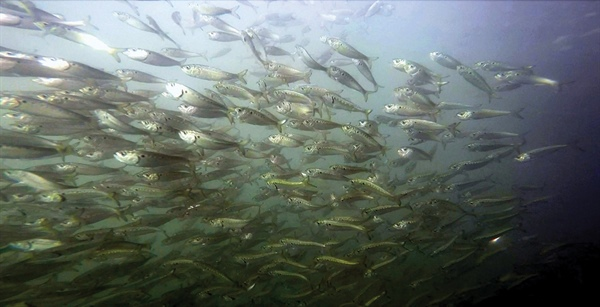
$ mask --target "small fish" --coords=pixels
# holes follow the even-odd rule
[[[211,32],[207,32],[207,35],[210,40],[222,42],[229,42],[238,41],[242,39],[239,35],[230,33],[229,32],[215,31],[209,31]]]
[[[458,66],[462,65],[462,63],[456,59],[446,54],[439,52],[431,52],[429,55],[431,59],[432,60],[437,63],[443,66],[451,69],[456,70]]]
[[[520,67],[500,62],[496,61],[482,61],[475,63],[474,68],[477,69],[481,69],[487,71],[497,72],[499,71],[501,72],[506,71],[523,70],[532,71],[532,70],[534,66],[524,66]]]
[[[338,67],[334,66],[327,67],[327,74],[329,77],[345,86],[346,86],[361,93],[364,97],[365,101],[369,100],[368,99],[368,95],[377,91],[368,91],[363,88],[350,74]]]
[[[184,157],[178,156],[174,156],[161,153],[144,150],[124,150],[118,151],[114,154],[115,159],[125,164],[143,167],[152,167],[176,164],[186,164],[190,162],[190,160]]]
[[[327,68],[315,61],[305,48],[299,45],[295,45],[296,51],[296,53],[305,64],[310,68],[323,71],[327,71]]]
[[[177,48],[164,48],[160,51],[164,54],[171,57],[178,58],[188,58],[201,57],[207,60],[206,53],[199,53],[185,50]]]
[[[357,50],[339,38],[333,37],[321,37],[321,41],[326,43],[333,49],[340,54],[350,58],[364,60],[367,64],[370,69],[372,65],[372,61],[378,59],[378,57],[368,57]]]
[[[182,19],[181,14],[179,11],[176,11],[171,14],[171,17],[175,24],[176,24],[181,28],[184,35],[186,35],[185,29],[183,27],[181,23]]]
[[[370,69],[364,60],[356,59],[352,59],[352,61],[364,77],[372,83],[375,88],[374,91],[376,91],[380,88],[383,88],[383,86],[379,85],[375,80]]]
[[[281,120],[277,119],[274,115],[265,110],[261,111],[249,108],[240,107],[236,107],[231,110],[233,116],[242,122],[254,125],[265,126],[275,126],[281,133],[282,129],[282,125],[286,123],[287,119]]]
[[[462,120],[473,120],[489,118],[509,115],[520,119],[524,119],[520,114],[525,108],[521,108],[517,110],[507,111],[498,110],[484,109],[469,111],[464,111],[457,113],[457,117]]]
[[[152,27],[161,38],[162,39],[166,39],[170,41],[174,44],[179,48],[180,48],[180,45],[169,36],[162,30],[158,24],[151,16],[147,15],[146,16],[149,22]]]
[[[218,16],[222,15],[229,14],[237,18],[238,19],[240,19],[240,17],[236,12],[239,7],[239,5],[231,8],[232,9],[228,9],[220,7],[208,5],[203,5],[195,3],[191,3],[189,6],[195,11],[203,15],[214,16]]]
[[[525,152],[521,153],[516,157],[514,159],[515,161],[520,162],[527,162],[542,156],[555,152],[560,149],[565,148],[569,146],[574,146],[570,144],[562,144],[560,145],[554,145],[538,148]],[[579,150],[583,150],[581,148],[577,147]]]
[[[163,84],[167,82],[166,80],[144,72],[136,70],[130,69],[116,69],[116,75],[124,81],[134,81],[146,83],[159,83]]]
[[[532,74],[527,71],[520,70],[518,71],[509,71],[501,73],[496,74],[495,77],[497,80],[514,84],[519,84],[542,85],[549,86],[555,88],[557,92],[561,91],[563,85],[568,84],[566,83],[562,83],[558,81],[536,75]],[[573,82],[568,82],[569,83]]]
[[[178,61],[165,56],[153,51],[140,48],[126,48],[122,53],[131,59],[147,64],[157,66],[178,66],[182,65],[184,61]]]
[[[46,33],[54,35],[92,48],[98,50],[104,51],[110,54],[117,62],[121,61],[117,53],[122,51],[122,49],[111,47],[99,39],[97,37],[78,28],[59,24],[54,24],[47,22],[42,21],[33,23]]]
[[[458,73],[468,82],[474,86],[488,94],[490,104],[492,98],[500,98],[496,94],[494,90],[485,80],[482,76],[473,69],[467,66],[463,65],[458,65],[457,68]]]

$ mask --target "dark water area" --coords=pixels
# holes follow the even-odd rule
[[[600,255],[600,1],[1,1],[0,16],[0,306],[506,306],[510,304],[550,304],[587,305],[594,297]],[[125,69],[161,78],[151,82],[121,75]],[[186,58],[167,53],[165,47],[195,53]],[[453,67],[431,53],[452,57],[462,65]],[[148,51],[161,59],[159,64],[142,55]],[[472,111],[481,119],[466,119],[460,116]],[[492,139],[490,133],[518,134]],[[472,133],[487,133],[488,139],[476,139]],[[335,67],[343,69],[344,77],[334,76]],[[215,39],[213,30],[230,40]],[[531,154],[531,161],[519,161],[524,154]],[[379,87],[369,80],[367,69]]]

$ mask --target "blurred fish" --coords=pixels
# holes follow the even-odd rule
[[[134,60],[147,64],[157,66],[177,66],[181,65],[185,62],[185,58],[183,61],[178,61],[162,55],[153,51],[139,48],[126,48],[122,53],[128,57]]]
[[[182,21],[181,13],[178,11],[176,11],[171,14],[171,17],[175,24],[176,24],[181,28],[184,35],[186,35],[185,30],[182,25],[181,23]],[[139,14],[138,15],[139,17]]]
[[[179,48],[180,48],[180,45],[170,37],[160,28],[158,24],[151,16],[147,15],[146,16],[151,26],[161,38],[162,39],[166,39],[170,41],[174,44]]]
[[[110,54],[117,62],[121,61],[117,53],[122,51],[122,49],[111,47],[93,35],[86,32],[78,28],[59,24],[54,24],[47,22],[42,21],[33,23],[46,33],[54,35],[92,48],[98,50],[104,51]]]

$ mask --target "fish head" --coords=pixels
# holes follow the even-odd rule
[[[184,114],[187,115],[192,114],[196,112],[198,108],[194,106],[190,105],[182,104],[178,106],[178,110]]]
[[[386,104],[388,105],[384,105],[384,112],[387,113],[392,113],[398,110],[399,109],[399,105],[393,104]]]
[[[410,128],[414,126],[414,122],[413,120],[405,119],[406,120],[401,120],[399,123],[400,127],[405,128]]]
[[[145,130],[152,132],[157,132],[162,128],[159,123],[151,121],[143,120],[139,122]]]
[[[462,120],[466,120],[470,119],[473,115],[473,112],[471,111],[463,111],[458,113],[457,112],[457,117]]]
[[[482,61],[475,63],[473,67],[475,69],[485,69],[486,67],[486,63],[485,61]]]
[[[531,160],[531,155],[530,155],[527,153],[522,153],[517,156],[517,157],[513,158],[518,162],[526,162]]]
[[[477,150],[478,146],[479,145],[475,143],[472,143],[465,145],[465,148],[471,151]]]
[[[314,145],[305,145],[303,148],[303,152],[309,154],[314,154],[318,152],[318,146]]]
[[[124,151],[119,151],[114,154],[114,156],[117,160],[121,162],[129,165],[133,165],[137,164],[140,160],[140,157],[136,151],[126,150],[122,150]]]
[[[179,98],[183,96],[187,91],[186,87],[183,85],[172,82],[168,82],[165,87],[168,94],[169,94],[174,98]]]
[[[139,48],[126,48],[122,53],[128,57],[135,60],[142,61],[146,59],[150,54],[150,52],[146,50]]]
[[[437,59],[444,56],[443,55],[443,54],[439,52],[435,51],[437,52],[430,52],[429,55],[431,59],[431,60],[436,61],[436,59]]]
[[[20,99],[16,97],[5,96],[0,98],[0,107],[4,109],[12,109],[16,108],[21,105],[21,103],[26,100],[24,99]]]
[[[456,162],[458,163],[454,163],[448,167],[450,168],[448,169],[456,171],[460,170],[463,166],[464,164],[461,162]]]
[[[59,70],[63,71],[68,69],[71,67],[71,63],[63,59],[61,59],[53,57],[41,57],[36,61],[40,64],[51,69]]]
[[[130,18],[129,14],[122,12],[115,11],[111,14],[121,21],[125,21]]]
[[[282,141],[283,136],[277,134],[275,135],[270,135],[268,138],[269,141],[273,143],[277,144]]]
[[[197,137],[195,132],[191,130],[182,130],[178,132],[179,137],[184,141],[189,144],[193,144],[196,141]]]
[[[411,156],[414,152],[414,150],[408,147],[403,147],[397,150],[398,154],[401,158],[407,158]]]

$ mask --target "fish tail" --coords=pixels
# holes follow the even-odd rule
[[[521,116],[520,112],[521,112],[526,108],[522,107],[524,108],[519,108],[521,109],[511,111],[511,115],[520,119],[525,119]]]
[[[380,57],[368,57],[366,61],[370,69],[372,66],[372,61],[374,61],[378,59]]]
[[[244,77],[248,71],[246,68],[245,70],[244,70],[237,74],[238,79],[244,84],[248,84],[247,83]]]
[[[309,84],[310,84],[310,78],[312,74],[312,70],[310,70],[304,75],[303,80],[304,81]]]
[[[120,48],[113,48],[109,50],[109,54],[119,63],[121,62],[121,60],[118,54],[120,52],[124,51],[124,49]]]
[[[284,119],[278,122],[277,123],[277,128],[280,133],[282,133],[283,126],[287,121],[287,119]]]
[[[236,17],[237,19],[241,19],[239,15],[236,13],[238,12],[236,12],[239,7],[239,5],[236,6],[230,9],[230,14]]]
[[[448,127],[448,129],[453,136],[456,136],[458,132],[459,134],[460,132],[461,131],[457,129],[461,122],[455,122],[457,123],[450,124]],[[445,146],[444,147],[445,149]]]
[[[371,114],[373,110],[374,109],[366,109],[364,112],[366,116],[366,120],[369,120],[369,114]]]

